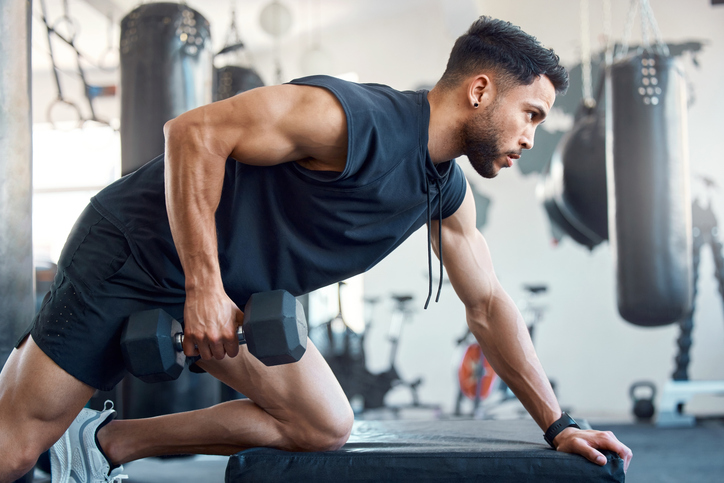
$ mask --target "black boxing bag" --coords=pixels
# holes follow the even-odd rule
[[[613,63],[609,70],[611,99],[611,133],[608,166],[610,232],[616,265],[618,310],[624,319],[634,324],[644,326],[661,326],[679,321],[690,311],[692,302],[692,229],[690,208],[686,93],[683,69],[675,58],[645,52],[626,57]]]
[[[122,175],[128,174],[163,152],[164,148],[163,124],[189,110],[211,102],[213,72],[209,22],[189,6],[173,3],[150,3],[140,5],[121,20],[120,62],[121,70],[121,127]]]
[[[577,242],[591,249],[608,238],[607,197],[605,150],[605,111],[601,103],[602,97],[599,91],[598,102],[594,107],[582,103],[576,115],[573,128],[563,135],[554,152],[542,179],[542,183],[539,187],[545,209],[552,223]]]
[[[216,101],[226,99],[245,91],[264,86],[264,84],[262,80],[255,70],[247,67],[231,65],[228,65],[223,67],[214,69],[214,95],[213,100]]]

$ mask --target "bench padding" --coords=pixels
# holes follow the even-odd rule
[[[531,420],[501,421],[472,421],[466,420],[430,421],[392,420],[388,421],[356,421],[348,444],[337,451],[318,453],[287,452],[268,448],[257,448],[243,451],[230,457],[226,472],[226,483],[247,482],[263,483],[292,482],[379,482],[383,481],[406,482],[470,482],[474,481],[497,482],[624,482],[623,462],[618,455],[606,452],[608,463],[602,467],[589,462],[582,457],[553,451],[544,443],[541,430]]]

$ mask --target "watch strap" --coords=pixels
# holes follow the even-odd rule
[[[556,449],[554,445],[553,446],[553,441],[557,435],[565,429],[569,427],[574,427],[580,429],[580,427],[573,418],[569,416],[566,412],[563,412],[561,417],[556,421],[548,428],[544,434],[544,438],[547,443],[554,449]]]

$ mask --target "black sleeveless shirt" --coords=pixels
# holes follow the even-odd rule
[[[227,158],[222,194],[216,216],[219,260],[226,293],[241,307],[254,292],[282,289],[300,295],[366,271],[380,261],[426,222],[431,212],[444,218],[452,215],[462,203],[466,190],[465,176],[454,160],[434,165],[427,150],[430,109],[426,91],[401,92],[382,85],[353,83],[326,76],[316,76],[295,80],[290,83],[328,89],[338,98],[346,114],[348,129],[348,156],[343,173],[311,171],[294,162],[268,167],[251,166]],[[165,203],[163,156],[159,156],[133,173],[108,186],[91,200],[92,205],[125,234],[135,258],[163,290],[184,292],[184,275],[171,235]]]

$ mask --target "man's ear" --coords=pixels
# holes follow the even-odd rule
[[[495,87],[489,76],[485,74],[481,74],[474,77],[469,81],[467,93],[468,95],[468,102],[471,108],[487,107],[494,99]]]

